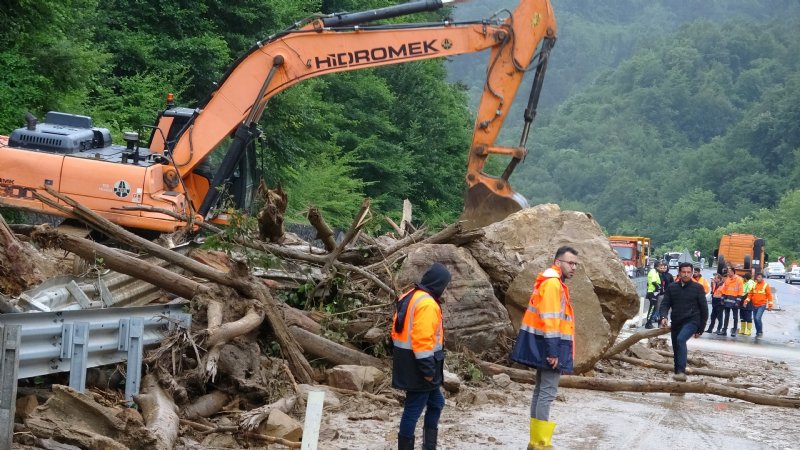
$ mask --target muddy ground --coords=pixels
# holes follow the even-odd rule
[[[561,389],[551,411],[551,419],[558,424],[553,439],[554,447],[563,449],[664,448],[668,445],[671,449],[758,448],[786,449],[797,448],[800,441],[800,410],[759,405],[712,395],[688,394],[681,396],[647,393],[612,393],[575,389]],[[512,382],[506,387],[497,386],[491,379],[477,385],[466,386],[461,393],[448,396],[440,425],[440,449],[524,449],[528,441],[528,413],[532,386]],[[396,431],[402,409],[398,407],[387,407],[360,402],[346,406],[345,410],[326,415],[323,429],[338,430],[336,437],[325,442],[326,448],[349,449],[396,449]],[[690,355],[704,357],[713,367],[742,370],[747,372],[736,379],[737,383],[760,383],[770,389],[782,384],[790,387],[789,396],[800,396],[800,372],[788,363],[750,356],[743,362],[738,356],[690,350]],[[656,370],[633,367],[624,363],[614,363],[615,376],[645,380],[669,380],[671,375]],[[607,363],[599,368],[608,370],[611,366]],[[693,381],[707,377],[689,377]],[[418,448],[421,431],[418,427]]]

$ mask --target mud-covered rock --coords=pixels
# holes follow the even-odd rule
[[[377,385],[385,378],[384,372],[379,369],[370,366],[348,365],[338,365],[326,371],[328,384],[329,386],[356,391],[363,391],[372,392]]]
[[[461,380],[458,375],[445,370],[443,378],[443,386],[446,391],[452,393],[458,393],[461,387]]]
[[[442,245],[422,245],[410,250],[397,276],[397,282],[399,287],[408,287],[419,281],[424,273],[434,261],[445,265],[452,274],[452,280],[443,295],[443,316],[445,331],[445,347],[452,350],[467,349],[480,355],[498,348],[499,344],[514,335],[507,312],[495,295],[491,282],[474,257],[465,249],[447,244]]]
[[[295,442],[299,441],[302,436],[303,432],[302,424],[279,409],[273,409],[270,413],[267,421],[261,424],[257,430],[258,433],[270,436],[284,439]]]
[[[558,205],[546,204],[522,210],[497,223],[485,227],[483,237],[466,246],[491,279],[496,291],[505,294],[502,299],[514,326],[518,327],[530,296],[536,275],[551,265],[557,248],[564,245],[573,246],[579,253],[580,264],[574,277],[567,282],[576,316],[576,347],[575,372],[580,373],[591,368],[594,364],[613,343],[624,322],[635,315],[639,306],[639,298],[634,286],[598,224],[588,213],[561,210]]]

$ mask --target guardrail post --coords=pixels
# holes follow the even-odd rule
[[[70,387],[82,393],[85,391],[86,379],[86,372],[88,361],[89,327],[89,322],[75,322],[73,325],[71,357],[69,383]]]
[[[0,348],[2,352],[2,359],[0,359],[0,448],[6,448],[10,449],[12,444],[17,387],[17,378],[19,363],[19,352],[21,337],[21,325],[0,325]]]
[[[126,400],[130,401],[139,391],[141,379],[141,370],[143,354],[144,319],[140,317],[120,320],[120,331],[119,350],[123,351],[127,351],[127,367],[125,393]]]

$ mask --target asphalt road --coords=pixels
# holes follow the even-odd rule
[[[704,334],[698,339],[690,340],[690,349],[718,352],[725,354],[744,355],[767,357],[800,367],[800,284],[789,285],[785,283],[783,279],[774,278],[767,281],[777,299],[776,308],[772,311],[766,311],[763,317],[764,329],[764,336],[757,339],[753,336],[745,336],[737,334],[734,338],[727,336],[718,336],[714,334]],[[704,278],[711,279],[713,272],[709,269],[703,271]]]

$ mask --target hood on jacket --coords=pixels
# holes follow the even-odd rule
[[[538,274],[534,284],[535,289],[538,289],[542,282],[550,278],[561,278],[562,274],[560,269],[557,265],[553,265],[553,266]]]
[[[405,319],[410,301],[416,289],[425,291],[438,302],[440,303],[440,298],[451,279],[451,274],[444,265],[436,262],[426,271],[419,283],[415,284],[416,288],[409,291],[396,302],[397,318],[394,325],[395,332],[401,332]]]
[[[441,263],[435,262],[431,266],[424,274],[420,282],[416,285],[418,289],[424,290],[434,298],[438,302],[445,289],[448,285],[451,279],[451,275],[447,268],[443,265]]]

